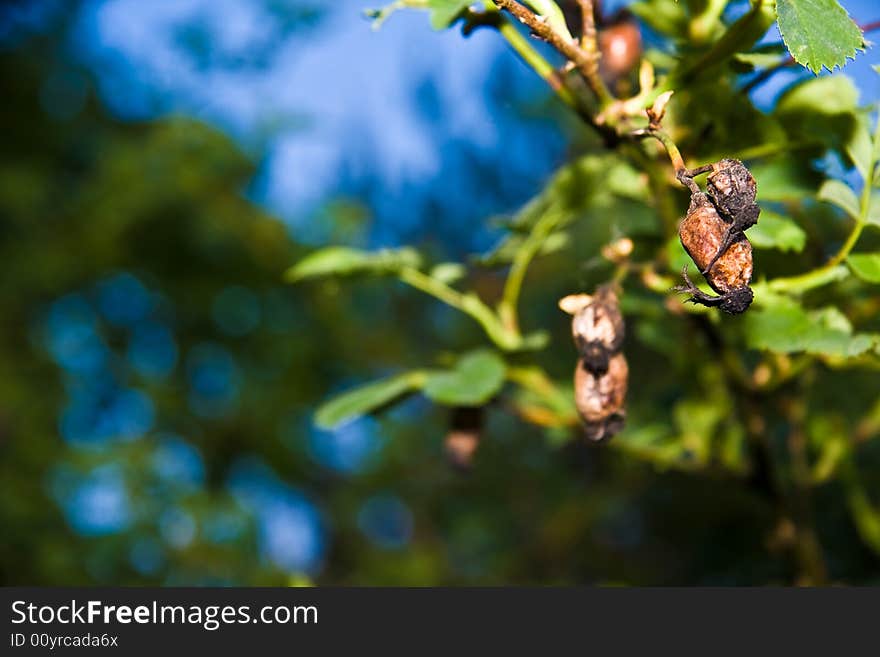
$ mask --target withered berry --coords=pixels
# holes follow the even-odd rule
[[[749,171],[739,160],[725,159],[711,165],[712,171],[707,178],[707,193],[723,219],[729,222],[724,239],[715,257],[703,271],[708,271],[715,260],[721,257],[726,249],[743,236],[744,231],[757,223],[760,209],[755,202],[757,189],[756,181]]]
[[[593,295],[580,294],[568,296],[559,301],[560,308],[572,315],[572,332],[579,355],[574,378],[576,408],[583,423],[586,436],[592,441],[600,441],[611,437],[623,429],[625,416],[624,405],[627,387],[628,371],[626,360],[621,351],[625,331],[616,288],[612,285],[599,286]]]
[[[688,212],[678,228],[682,245],[701,271],[707,271],[704,275],[711,288],[721,296],[713,297],[702,292],[691,282],[685,270],[683,274],[687,285],[677,289],[691,293],[690,301],[708,306],[716,306],[732,315],[746,311],[754,296],[749,286],[752,275],[752,246],[744,236],[732,244],[716,259],[717,254],[725,239],[728,225],[720,216],[716,208],[703,192],[693,193]]]
[[[743,231],[756,223],[760,211],[756,203],[756,183],[747,168],[738,160],[726,159],[713,164],[679,173],[679,179],[691,189],[691,201],[686,215],[678,228],[681,243],[711,287],[720,296],[715,297],[704,293],[696,287],[684,271],[685,285],[675,289],[692,294],[689,301],[708,306],[715,306],[730,314],[743,313],[753,301],[753,293],[749,286],[753,272],[753,257],[751,245]],[[697,174],[711,172],[707,181],[707,193],[702,193],[692,179]]]
[[[622,347],[625,332],[623,319],[619,307],[619,301],[614,286],[610,285],[599,286],[594,295],[579,294],[566,296],[559,303],[560,308],[573,316],[572,325],[572,334],[579,353],[590,371],[596,374],[602,374],[607,370],[610,357]]]
[[[609,438],[622,430],[625,420],[624,404],[627,390],[628,368],[626,360],[621,352],[610,358],[606,372],[598,376],[589,370],[583,359],[578,361],[574,379],[576,407],[584,425],[585,434],[590,440],[599,441]]]

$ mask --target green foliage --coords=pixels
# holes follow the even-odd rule
[[[447,28],[469,5],[473,4],[473,0],[427,0],[426,4],[430,12],[430,16],[431,26],[436,30],[442,30]]]
[[[320,407],[315,414],[315,423],[319,428],[331,430],[352,419],[372,412],[400,398],[406,394],[420,388],[424,382],[425,376],[419,372],[414,372],[372,382],[348,391],[334,398]]]
[[[858,218],[860,211],[860,206],[859,201],[852,189],[841,181],[832,179],[825,182],[820,188],[817,194],[819,200],[834,204],[845,212],[852,218]]]
[[[286,281],[293,283],[308,279],[336,276],[351,276],[364,274],[381,275],[395,274],[405,267],[418,268],[422,260],[418,253],[411,248],[389,249],[371,252],[344,247],[328,247],[312,253],[286,271],[285,276]]]
[[[436,264],[429,272],[429,276],[434,279],[448,285],[459,281],[467,275],[467,271],[466,267],[459,263],[452,262]]]
[[[746,319],[747,342],[751,348],[764,349],[786,354],[802,352],[836,358],[850,358],[862,354],[875,344],[876,337],[854,333],[851,323],[837,308],[829,307],[809,312],[796,302],[783,299],[775,299],[763,308],[748,313]]]
[[[861,31],[848,15],[845,9],[835,0],[777,0],[776,4],[780,32],[788,49],[795,61],[817,73],[824,67],[830,70],[844,66],[847,59],[855,57],[857,50],[862,49],[864,45]]]
[[[486,403],[499,392],[505,377],[505,364],[495,353],[485,350],[478,350],[462,356],[451,370],[430,373],[425,381],[423,390],[426,396],[438,403],[453,406],[478,406]]]
[[[805,232],[796,222],[789,218],[765,209],[761,214],[759,223],[749,230],[749,239],[755,247],[762,249],[776,249],[784,252],[788,251],[801,252],[804,248],[807,237]]]
[[[880,254],[876,253],[868,254],[850,254],[847,258],[847,262],[854,274],[864,281],[871,283],[880,283]]]

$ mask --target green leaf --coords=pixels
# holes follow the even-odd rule
[[[846,146],[846,152],[861,176],[863,180],[868,181],[871,177],[871,171],[874,161],[874,144],[866,118],[863,115],[856,123],[851,137]]]
[[[806,234],[794,220],[764,209],[761,213],[758,223],[748,230],[748,237],[753,246],[757,248],[799,252],[803,250],[806,242]]]
[[[738,63],[745,64],[745,72],[751,71],[757,69],[767,68],[778,65],[782,59],[779,54],[775,49],[766,51],[755,51],[747,53],[739,53],[733,56],[732,60]]]
[[[842,358],[856,356],[871,348],[874,339],[867,335],[853,335],[850,323],[838,309],[830,307],[809,313],[794,301],[777,299],[773,303],[752,311],[745,318],[747,341],[750,347],[782,353],[804,352]]]
[[[345,392],[327,401],[317,409],[314,420],[317,427],[327,430],[333,429],[347,421],[374,411],[403,396],[418,389],[425,380],[424,372],[416,371],[372,382]]]
[[[864,281],[875,283],[880,283],[880,253],[872,253],[870,254],[850,254],[847,259],[847,262],[854,274]]]
[[[450,262],[438,264],[431,269],[429,275],[433,278],[442,282],[448,285],[456,282],[464,278],[467,273],[466,267],[460,263]]]
[[[858,106],[859,91],[851,79],[845,75],[834,76],[824,76],[808,80],[791,88],[781,96],[776,108],[776,113],[783,116],[815,113],[825,115],[849,114],[855,112]]]
[[[832,70],[836,67],[845,65],[847,58],[854,58],[858,49],[863,49],[864,43],[862,32],[849,16],[844,8],[835,0],[777,0],[776,4],[779,28],[785,43],[792,56],[797,62],[818,74],[822,67]]]
[[[685,3],[675,3],[664,0],[642,0],[630,4],[628,9],[655,31],[668,35],[678,35],[683,36],[687,35],[688,18]]]
[[[456,406],[477,406],[487,403],[501,388],[505,379],[506,367],[503,360],[493,352],[486,350],[477,350],[464,355],[456,364],[453,369],[429,374],[423,388],[424,394],[434,401],[442,404]]]
[[[307,279],[331,276],[347,276],[359,274],[393,274],[405,267],[418,267],[421,263],[421,258],[415,250],[410,248],[388,249],[372,252],[340,246],[330,246],[312,253],[286,271],[285,280],[292,283]]]
[[[841,181],[833,179],[829,179],[824,182],[817,194],[818,199],[835,205],[843,210],[851,217],[855,219],[859,219],[860,213],[859,201],[853,190]]]
[[[870,196],[868,211],[866,221],[869,224],[880,226],[880,194],[875,193]]]
[[[443,30],[449,27],[463,11],[473,4],[474,0],[427,0],[427,6],[430,11],[430,19],[432,28],[436,30]]]
[[[818,182],[809,170],[803,166],[803,162],[790,157],[783,157],[770,161],[758,162],[751,167],[753,175],[758,182],[757,193],[759,202],[768,201],[797,201],[815,193]]]

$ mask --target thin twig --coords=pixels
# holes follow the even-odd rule
[[[547,42],[574,64],[584,76],[592,90],[603,105],[610,103],[613,99],[598,75],[598,65],[597,52],[592,54],[581,48],[575,40],[571,40],[557,32],[552,25],[515,0],[493,0],[497,6],[507,11],[518,20],[529,28],[534,34]]]
[[[582,16],[581,49],[590,56],[589,68],[583,72],[588,81],[600,99],[606,98],[610,99],[611,95],[599,73],[599,61],[601,57],[601,53],[598,47],[595,20],[594,0],[578,0]]]

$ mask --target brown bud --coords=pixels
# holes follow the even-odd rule
[[[609,358],[622,347],[625,332],[623,318],[620,311],[618,298],[614,286],[610,285],[599,286],[594,295],[579,294],[567,296],[560,300],[559,307],[564,311],[573,315],[572,326],[572,334],[579,353],[589,371],[598,374],[604,373],[608,368]]]
[[[582,359],[578,361],[574,378],[576,407],[584,424],[586,434],[589,439],[597,442],[609,438],[617,433],[623,428],[625,416],[624,404],[627,390],[628,372],[627,362],[623,354],[619,353],[610,358],[607,370],[604,374],[597,376],[590,371]]]

